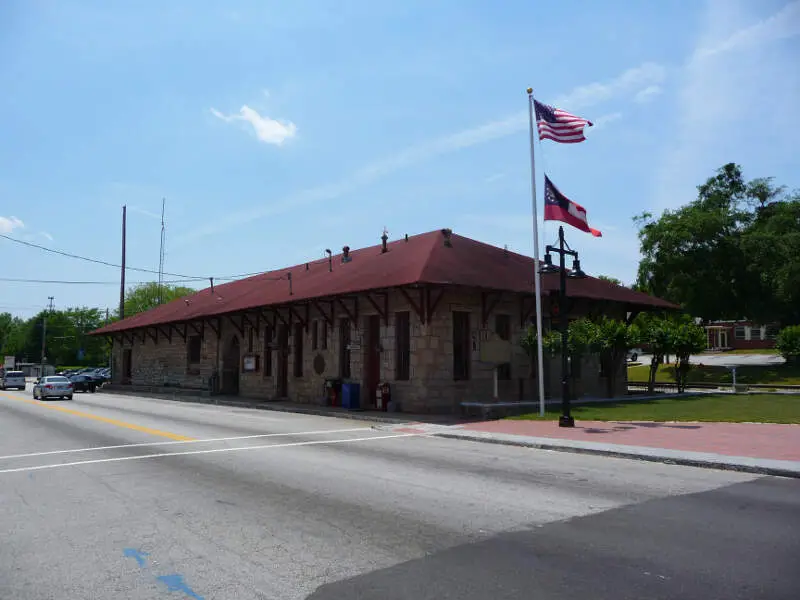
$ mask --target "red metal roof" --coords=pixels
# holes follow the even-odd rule
[[[327,259],[310,262],[215,286],[185,297],[111,324],[98,330],[93,334],[105,334],[173,322],[180,322],[273,305],[279,305],[326,297],[414,284],[454,285],[533,294],[534,259],[455,234],[451,236],[452,247],[445,246],[442,231],[436,230],[389,243],[387,252],[382,254],[380,245],[349,251],[351,261],[342,263],[342,254],[333,255],[331,271]],[[664,300],[592,277],[581,279],[569,279],[567,291],[569,296],[615,301],[638,307],[672,309],[678,307]],[[545,294],[558,288],[558,274],[544,274],[542,278],[542,289]],[[291,272],[291,295],[289,280]]]

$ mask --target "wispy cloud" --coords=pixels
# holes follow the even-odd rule
[[[40,230],[39,235],[49,241],[53,241],[54,239],[52,235],[45,231],[41,231]]]
[[[782,85],[782,81],[773,79],[793,68],[795,60],[788,51],[782,58],[772,54],[768,60],[764,56],[770,43],[800,34],[800,1],[795,0],[773,15],[743,27],[735,16],[739,11],[727,0],[709,0],[706,15],[707,24],[683,70],[683,79],[679,97],[679,114],[675,141],[667,149],[657,175],[653,207],[658,210],[684,203],[693,197],[695,186],[715,168],[731,159],[731,132],[741,126],[749,111],[763,108],[764,89]],[[773,115],[765,114],[749,144],[774,143],[775,134],[784,124],[780,110],[773,110]],[[788,96],[776,93],[772,103],[787,102],[787,108],[800,99],[784,87]]]
[[[505,173],[495,173],[485,178],[484,181],[486,183],[491,183],[499,180],[505,178],[507,174]]]
[[[667,69],[662,65],[652,62],[648,62],[625,71],[615,78],[606,82],[596,82],[576,88],[567,94],[556,99],[555,105],[571,110],[584,109],[611,99],[639,93],[643,90],[663,83],[667,75]]]
[[[239,224],[291,211],[313,203],[332,200],[367,186],[394,172],[431,160],[439,156],[500,139],[526,130],[528,126],[528,113],[526,109],[514,114],[454,133],[417,143],[385,158],[368,164],[340,180],[308,188],[291,194],[268,206],[261,206],[212,219],[209,224],[177,237],[176,243],[180,245],[230,228]],[[557,99],[557,105],[571,109],[587,108],[622,95],[629,95],[648,85],[663,81],[665,74],[665,68],[654,63],[647,63],[625,71],[615,78],[606,82],[598,82],[578,87]],[[241,115],[225,116],[212,108],[212,113],[219,118],[228,121],[244,119]],[[618,119],[620,115],[615,113],[606,116],[606,123]]]
[[[0,233],[7,234],[11,233],[15,230],[24,228],[25,226],[23,221],[14,216],[5,217],[0,215]]]
[[[638,103],[645,103],[651,100],[663,92],[663,88],[659,85],[650,85],[636,93],[634,96],[634,101]]]
[[[260,115],[256,110],[244,104],[237,113],[226,115],[214,108],[210,109],[211,113],[217,118],[229,123],[234,122],[243,122],[249,124],[252,128],[257,138],[264,143],[280,146],[287,140],[295,137],[297,131],[297,127],[292,121],[282,121]]]
[[[157,220],[161,221],[161,215],[157,214],[153,212],[139,207],[134,205],[128,205],[128,210],[148,217]]]
[[[609,124],[622,118],[622,112],[615,112],[613,113],[606,114],[599,117],[592,122],[594,123],[593,127],[585,129],[590,136],[599,129],[601,129],[605,127]]]

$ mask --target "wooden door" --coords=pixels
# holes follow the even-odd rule
[[[280,398],[286,398],[288,395],[288,372],[289,338],[289,332],[288,327],[284,324],[278,325],[277,338],[277,396]]]
[[[231,340],[223,356],[222,383],[222,393],[227,394],[236,395],[239,391],[240,365],[241,361],[240,346],[239,340],[235,335]]]
[[[365,362],[364,381],[364,385],[366,397],[363,405],[374,407],[376,404],[376,393],[378,384],[380,380],[381,347],[380,344],[380,315],[372,315],[366,317],[364,358]]]

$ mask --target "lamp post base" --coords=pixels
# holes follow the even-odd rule
[[[574,427],[575,423],[574,418],[571,416],[560,415],[559,420],[559,427]]]

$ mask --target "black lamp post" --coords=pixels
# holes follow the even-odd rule
[[[562,406],[562,413],[559,419],[559,427],[574,427],[574,419],[571,414],[569,390],[568,337],[568,312],[566,304],[567,296],[566,291],[567,277],[576,278],[583,278],[587,276],[581,269],[577,251],[572,250],[565,241],[563,226],[559,226],[558,246],[546,245],[545,264],[542,268],[543,273],[559,272],[560,281],[558,307],[559,315],[559,326],[561,337],[561,354],[562,366],[561,370]],[[573,268],[568,275],[565,264],[566,255],[573,257]],[[551,252],[559,254],[559,266],[557,267],[552,264]]]

